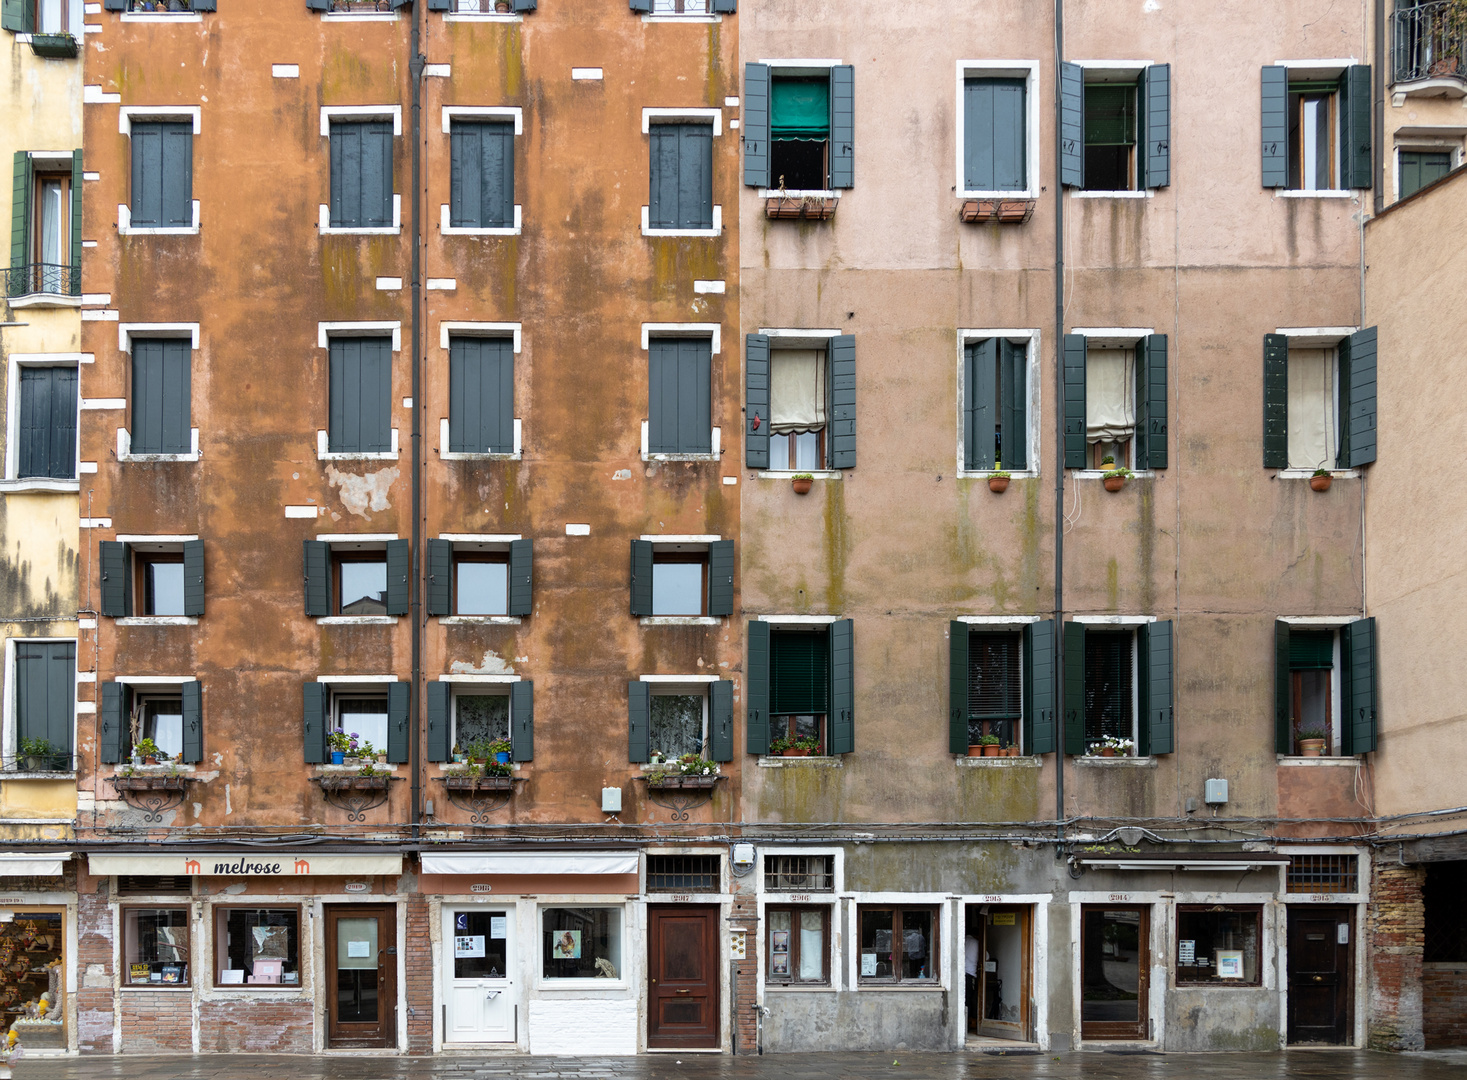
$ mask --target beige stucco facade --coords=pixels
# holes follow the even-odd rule
[[[1402,153],[1423,152],[1432,155],[1448,155],[1450,168],[1463,166],[1467,135],[1467,51],[1464,47],[1467,14],[1455,0],[1436,0],[1414,5],[1404,0],[1381,0],[1386,21],[1383,120],[1385,134],[1380,162],[1383,179],[1380,192],[1381,203],[1388,206],[1411,192],[1403,189]],[[1453,25],[1454,7],[1457,11],[1460,29]]]

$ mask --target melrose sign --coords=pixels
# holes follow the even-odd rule
[[[124,875],[227,877],[351,876],[350,877],[402,874],[402,855],[350,855],[310,854],[277,856],[231,853],[198,853],[187,855],[87,855],[89,872],[95,876]]]

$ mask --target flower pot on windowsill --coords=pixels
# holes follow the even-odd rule
[[[1012,758],[1020,757],[1020,747],[1015,745],[1006,748],[1005,756]]]
[[[996,743],[983,745],[982,751],[984,757],[999,757],[1002,753],[1002,747]]]
[[[988,479],[988,487],[992,492],[1001,494],[1009,487],[1010,475],[1007,471],[997,470],[989,474]]]
[[[795,493],[799,495],[804,495],[810,492],[813,485],[813,477],[807,474],[796,474],[792,479],[792,487]]]
[[[334,750],[330,752],[330,763],[333,765],[340,765],[344,764],[345,755],[344,751]]]
[[[811,752],[809,749],[789,747],[783,750],[780,756],[787,757],[809,757]]]
[[[1098,756],[1108,758],[1115,757],[1116,753],[1115,748],[1106,746],[1108,747],[1100,747],[1098,750]]]
[[[1122,489],[1126,481],[1126,475],[1119,472],[1104,475],[1102,482],[1105,489],[1110,492],[1117,492]]]
[[[1318,492],[1324,492],[1329,490],[1332,482],[1332,476],[1329,472],[1321,470],[1316,472],[1310,479],[1309,483],[1312,490]]]
[[[977,743],[968,745],[966,753],[966,757],[974,758],[983,756],[984,750],[983,746]]]
[[[1326,740],[1322,739],[1300,739],[1298,743],[1299,751],[1300,755],[1307,757],[1319,757],[1323,756]]]

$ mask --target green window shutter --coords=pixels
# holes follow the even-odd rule
[[[1340,352],[1342,372],[1340,391],[1348,407],[1345,428],[1341,442],[1340,467],[1353,468],[1376,461],[1377,435],[1376,425],[1377,405],[1377,327],[1370,327],[1352,334]]]
[[[132,343],[131,452],[137,454],[186,454],[192,452],[191,413],[191,348],[188,339],[165,338],[148,340],[134,339]]]
[[[965,754],[968,743],[969,702],[969,647],[970,629],[967,623],[952,621],[949,626],[949,749],[952,754]]]
[[[1005,340],[1000,343],[1000,393],[1001,449],[1000,460],[1005,470],[1027,470],[1028,429],[1027,406],[1028,345]]]
[[[387,541],[386,548],[387,588],[386,597],[387,615],[401,616],[409,614],[411,595],[411,541],[406,539]]]
[[[630,10],[637,13],[650,13],[652,10],[652,0],[629,0]]]
[[[27,739],[45,739],[61,756],[73,753],[75,685],[75,643],[70,641],[17,641],[15,645],[15,695],[17,719],[16,741],[18,754],[20,743]]]
[[[512,616],[530,616],[533,610],[533,540],[521,539],[510,542],[508,614]]]
[[[1160,621],[1141,627],[1140,656],[1142,663],[1139,682],[1142,698],[1139,704],[1142,721],[1140,735],[1146,744],[1138,749],[1142,755],[1167,754],[1175,750],[1173,692],[1173,624],[1169,621]]]
[[[200,763],[203,759],[202,736],[202,702],[201,681],[194,680],[181,685],[182,727],[182,747],[180,760],[185,763]]]
[[[1083,187],[1084,138],[1083,131],[1084,98],[1083,69],[1077,64],[1065,62],[1060,65],[1061,125],[1061,182],[1064,186]]]
[[[192,0],[191,9],[195,12],[213,12],[217,11],[217,0]]]
[[[832,189],[848,189],[854,187],[854,67],[849,65],[838,65],[830,68],[830,134],[829,151],[830,185]]]
[[[26,367],[19,368],[20,389],[18,433],[18,474],[20,478],[39,477],[58,479],[76,479],[76,444],[78,413],[78,373],[75,367]]]
[[[830,625],[830,688],[829,741],[828,752],[834,755],[854,752],[854,680],[853,621],[846,618]]]
[[[1399,169],[1397,198],[1404,199],[1448,174],[1452,168],[1452,154],[1448,152],[1398,151]]]
[[[830,402],[828,430],[831,444],[830,455],[831,467],[835,469],[854,469],[856,465],[856,338],[852,335],[842,335],[832,339],[829,350],[830,376]]]
[[[191,227],[193,223],[192,202],[192,150],[193,132],[191,123],[168,123],[162,125],[161,151],[162,155],[161,182],[161,223],[167,227]]]
[[[1288,186],[1288,83],[1287,68],[1279,64],[1262,67],[1261,82],[1262,188],[1284,188]]]
[[[451,684],[437,681],[429,681],[425,687],[427,728],[426,735],[428,761],[441,763],[451,761],[451,722],[450,718],[451,694]]]
[[[1024,678],[1023,694],[1024,716],[1024,753],[1029,754],[1054,753],[1057,748],[1057,731],[1054,706],[1055,644],[1053,619],[1027,625],[1024,632]]]
[[[1340,79],[1341,186],[1345,188],[1366,189],[1373,187],[1372,150],[1372,79],[1370,65],[1352,65],[1345,70]]]
[[[1166,469],[1168,464],[1167,419],[1167,337],[1163,334],[1151,334],[1138,343],[1135,371],[1137,382],[1136,468],[1141,469]]]
[[[744,69],[744,98],[742,111],[744,158],[744,185],[767,188],[770,182],[770,68],[765,64],[746,63]]]
[[[328,10],[329,4],[329,0],[306,0],[306,6],[308,10],[324,12]]]
[[[16,151],[14,155],[14,177],[12,211],[12,243],[10,264],[13,269],[30,264],[30,223],[32,215],[31,206],[33,186],[33,167],[28,151]],[[12,281],[11,288],[12,295],[20,295],[19,289],[23,287]]]
[[[734,754],[733,682],[729,680],[720,680],[710,685],[710,739],[712,760],[719,762],[732,762]]]
[[[513,411],[514,391],[514,359],[512,339],[456,337],[450,339],[449,403],[450,453],[514,453]]]
[[[1063,623],[1064,643],[1064,753],[1071,755],[1085,754],[1084,715],[1085,687],[1085,625],[1071,621]]]
[[[537,0],[513,0],[512,9],[515,13],[523,13],[537,10]]]
[[[737,10],[737,0],[712,0],[712,4],[711,11],[716,14],[734,14]]]
[[[965,398],[965,467],[972,470],[992,469],[994,465],[995,426],[997,419],[998,403],[995,399],[995,389],[997,384],[998,340],[989,338],[966,345]]]
[[[332,227],[375,228],[391,228],[393,221],[393,125],[391,121],[368,121],[364,122],[333,122],[330,126],[331,207],[330,222]]]
[[[746,339],[745,386],[745,437],[746,466],[751,469],[769,469],[770,423],[770,338],[765,334],[748,334]]]
[[[317,682],[305,682],[303,686],[303,722],[304,762],[308,764],[319,764],[329,761],[327,734],[329,691],[325,685]]]
[[[304,578],[305,614],[309,617],[325,617],[331,614],[330,548],[326,542],[306,540],[304,544],[303,562]]]
[[[966,79],[964,86],[964,188],[970,191],[998,191],[1021,190],[1027,186],[1025,152],[1025,81],[1021,79]]]
[[[1288,432],[1287,428],[1288,396],[1287,362],[1288,358],[1288,339],[1285,335],[1265,334],[1263,348],[1263,468],[1283,469],[1288,467]]]
[[[391,338],[341,338],[337,337],[329,341],[329,389],[328,448],[330,452],[349,453],[383,453],[391,451]]]
[[[108,681],[101,684],[99,748],[100,761],[104,764],[118,764],[122,759],[122,743],[125,726],[125,687],[117,682]]]
[[[1292,753],[1292,686],[1290,662],[1290,625],[1282,621],[1275,621],[1274,675],[1275,753],[1286,755]]]
[[[710,616],[731,616],[733,612],[734,588],[733,582],[735,567],[734,540],[722,540],[711,543],[709,549],[709,594],[708,611]]]
[[[1064,409],[1065,423],[1064,466],[1068,469],[1083,469],[1087,467],[1086,386],[1086,338],[1082,335],[1067,334],[1063,336]]]
[[[528,762],[533,760],[534,750],[534,684],[530,679],[511,684],[511,727],[512,759],[518,762]]]
[[[665,338],[650,340],[648,354],[649,396],[648,401],[648,452],[654,454],[711,454],[711,339]]]
[[[1169,64],[1156,64],[1143,69],[1138,88],[1141,103],[1144,128],[1141,162],[1144,188],[1158,188],[1170,186],[1170,109],[1171,89]]]
[[[184,612],[185,616],[200,617],[205,614],[205,562],[204,541],[200,540],[184,541],[183,548],[184,578]]]
[[[395,682],[388,685],[388,722],[386,751],[389,763],[408,763],[410,754],[410,714],[411,686],[405,682]]]
[[[649,224],[651,228],[672,229],[712,228],[712,126],[708,124],[653,124],[649,130]]]
[[[1377,747],[1378,704],[1376,622],[1373,617],[1350,622],[1341,628],[1342,680],[1342,710],[1344,753],[1353,755],[1374,751]]]
[[[101,615],[112,617],[125,617],[131,613],[130,564],[128,544],[112,541],[101,541],[99,547],[99,558],[101,566]]]
[[[192,227],[192,151],[193,131],[192,122],[160,121],[136,121],[131,126],[130,144],[132,185],[130,203],[131,224],[135,227],[158,228]]]
[[[162,123],[133,122],[131,126],[129,143],[130,149],[131,183],[129,204],[130,220],[133,227],[160,227],[162,222]]]
[[[453,545],[451,541],[431,537],[427,541],[426,560],[427,564],[426,603],[426,614],[431,617],[441,617],[451,614]]]
[[[633,763],[647,762],[650,757],[650,685],[637,680],[628,682],[628,719],[629,761]]]
[[[451,12],[453,9],[452,0],[427,0],[427,5],[426,10],[432,12]]]
[[[631,615],[635,617],[650,616],[653,611],[653,547],[652,542],[634,539],[631,544],[630,589],[630,605]]]
[[[770,698],[770,628],[768,623],[758,620],[748,620],[746,635],[748,655],[745,671],[746,730],[747,753],[759,755],[767,754],[770,740],[769,702]]]
[[[71,181],[70,250],[70,265],[72,269],[70,280],[72,295],[80,295],[80,268],[82,259],[83,185],[84,181],[83,154],[82,149],[73,150]]]
[[[30,32],[27,22],[29,14],[34,6],[34,0],[4,0],[0,5],[0,29],[17,33],[25,33]]]

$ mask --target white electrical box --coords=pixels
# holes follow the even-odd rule
[[[733,846],[732,857],[733,866],[741,868],[752,867],[755,862],[755,850],[754,845],[747,843],[738,843]]]
[[[607,813],[619,813],[622,809],[622,789],[615,787],[602,788],[602,812]]]
[[[1226,804],[1229,800],[1228,789],[1228,781],[1224,779],[1209,779],[1205,781],[1204,794],[1205,802],[1210,805]]]

